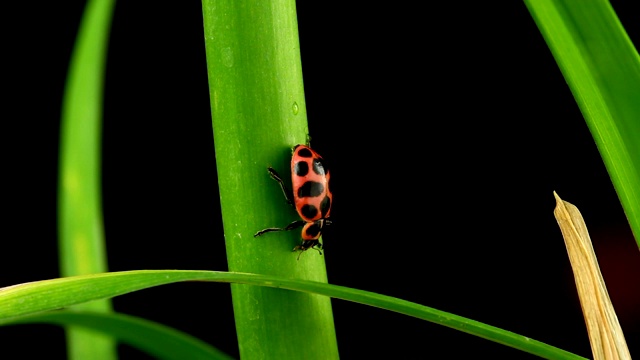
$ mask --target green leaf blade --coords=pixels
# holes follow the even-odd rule
[[[43,323],[67,326],[72,325],[79,328],[101,332],[116,340],[130,345],[144,351],[158,359],[175,360],[189,359],[216,360],[231,360],[231,357],[202,341],[182,332],[166,326],[136,317],[120,314],[111,314],[71,311],[56,311],[35,315],[21,317],[5,323],[5,325],[13,325]]]
[[[87,2],[77,37],[69,69],[63,102],[61,125],[58,204],[58,230],[60,267],[62,276],[95,273],[108,271],[105,250],[100,186],[101,176],[100,156],[103,88],[108,38],[115,0],[93,0]],[[70,326],[66,331],[69,359],[113,359],[117,358],[115,344],[110,338]],[[111,304],[108,299],[80,305],[82,309],[106,312],[111,312]]]
[[[293,290],[351,301],[392,311],[429,321],[493,341],[549,359],[583,359],[576,355],[529,338],[479,322],[408,301],[366,291],[318,282],[292,279],[265,275],[208,271],[160,270],[140,270],[80,276],[29,283],[0,289],[0,324],[15,320],[15,316],[26,315],[76,304],[80,302],[115,296],[150,287],[180,281],[210,281],[232,283],[276,288],[280,291]]]
[[[608,1],[596,0],[586,2],[545,0],[537,1],[526,0],[525,3],[545,39],[583,114],[613,183],[637,242],[640,247],[640,121],[640,58]]]

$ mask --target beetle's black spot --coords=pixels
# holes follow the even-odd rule
[[[306,228],[305,234],[309,237],[312,238],[318,237],[322,229],[320,222],[316,221],[315,223]]]
[[[322,218],[326,217],[326,215],[329,211],[331,207],[331,199],[327,196],[325,196],[320,205],[321,215],[322,213]]]
[[[296,162],[294,165],[294,173],[298,176],[305,176],[307,175],[309,171],[309,167],[307,162],[305,161],[299,161],[301,162]]]
[[[298,151],[298,156],[302,157],[309,158],[313,157],[313,155],[311,151],[307,148],[303,148]]]
[[[315,206],[308,204],[306,204],[300,208],[300,211],[304,218],[311,219],[313,218],[317,215],[318,211],[318,210]]]
[[[316,197],[320,195],[324,192],[324,185],[321,183],[313,181],[308,181],[298,188],[298,197],[302,198],[307,197]]]
[[[313,169],[316,174],[321,175],[325,175],[325,167],[324,163],[322,159],[317,159],[317,158],[313,160]]]

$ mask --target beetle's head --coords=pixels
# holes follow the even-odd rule
[[[320,243],[318,239],[314,239],[316,240],[303,240],[301,244],[294,247],[293,251],[299,251],[298,260],[302,253],[310,249],[313,249],[318,251],[321,256],[323,247],[321,243]]]

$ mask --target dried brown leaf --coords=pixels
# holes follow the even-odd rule
[[[595,360],[626,360],[631,358],[622,330],[608,294],[597,260],[585,222],[577,207],[563,200],[554,192],[557,203],[554,214],[562,232],[573,271],[577,289],[589,336],[593,354]]]

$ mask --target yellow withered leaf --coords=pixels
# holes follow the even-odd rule
[[[586,226],[581,214],[575,206],[563,200],[554,192],[556,203],[554,214],[563,235],[572,268],[577,289],[590,340],[593,355],[595,360],[622,360],[631,359],[630,354],[622,330],[608,294]]]

